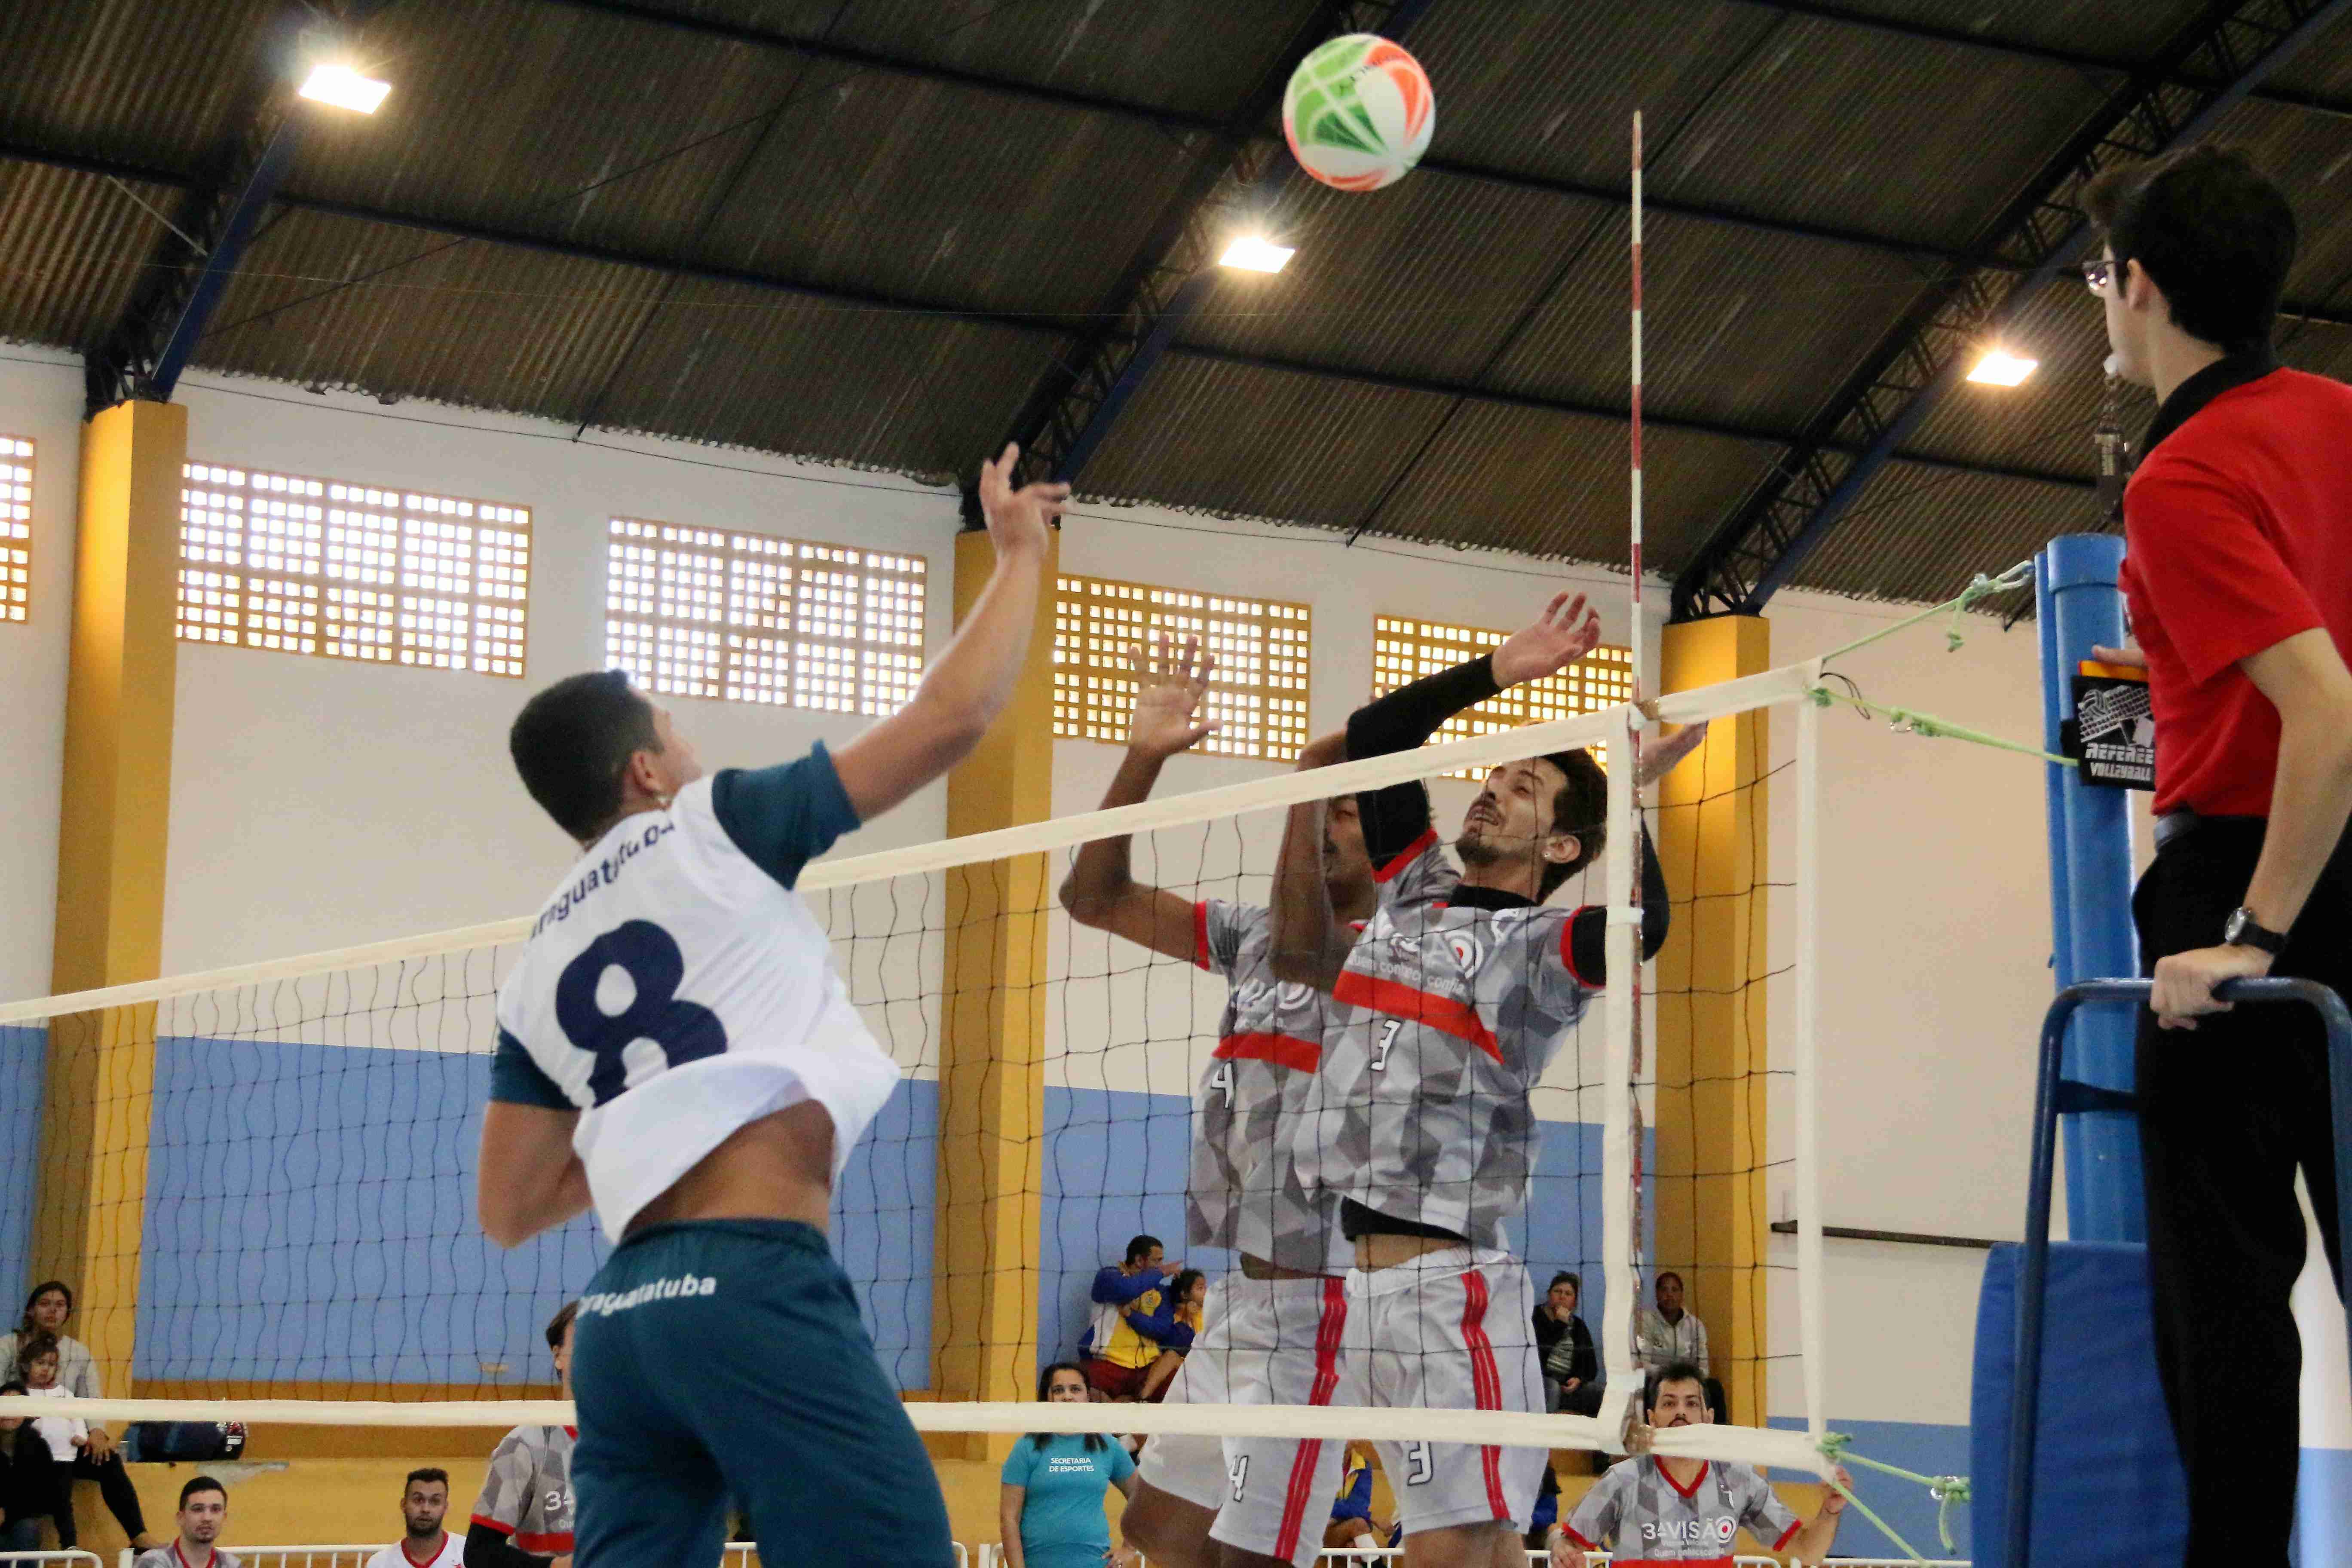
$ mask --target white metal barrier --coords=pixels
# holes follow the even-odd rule
[[[0,1552],[0,1568],[8,1568],[20,1564],[71,1564],[85,1565],[89,1568],[103,1568],[102,1560],[93,1552],[79,1550],[55,1551]]]

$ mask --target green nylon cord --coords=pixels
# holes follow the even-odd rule
[[[1992,576],[1979,573],[1967,589],[1954,598],[1930,607],[1821,656],[1823,664],[1901,632],[1926,620],[1948,613],[1954,622],[1948,633],[1948,647],[1957,649],[1960,643],[1958,616],[1986,598],[2022,587],[2032,580],[2033,563],[2030,557]]]
[[[1957,1549],[1950,1527],[1950,1510],[1955,1503],[1966,1504],[1972,1499],[1969,1478],[1956,1476],[1926,1476],[1853,1452],[1851,1436],[1827,1432],[1820,1447],[1833,1467],[1841,1463],[1862,1466],[1927,1488],[1939,1506],[1937,1522],[1942,1549],[1948,1553]],[[1916,1563],[1928,1561],[1866,1506],[1851,1489],[1832,1479],[1828,1482]]]
[[[2046,752],[2038,747],[1986,733],[1916,710],[1896,707],[1879,708],[1862,696],[1838,692],[1822,686],[1810,689],[1807,694],[1818,706],[1848,705],[1866,719],[1885,718],[1895,730],[1929,738],[1948,738],[2071,767],[2080,766],[2074,760]]]

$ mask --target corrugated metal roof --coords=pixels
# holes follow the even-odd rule
[[[1881,252],[1794,236],[1779,236],[1662,216],[1646,221],[1644,242],[1645,400],[1654,415],[1799,430],[1861,357],[1912,303],[1928,277],[1921,265]],[[1613,212],[1495,374],[1496,384],[1517,391],[1618,407],[1629,406],[1630,214]]]
[[[1377,529],[1412,538],[1447,542],[1473,536],[1480,545],[1564,559],[1622,564],[1626,559],[1630,526],[1629,432],[1620,422],[1474,403],[1461,407],[1378,515]],[[1663,429],[1644,440],[1644,544],[1672,560],[1686,556],[1727,509],[1743,496],[1777,449],[1770,446]]]
[[[1099,0],[658,0],[654,7],[802,37],[821,37],[877,53],[1216,118],[1240,100],[1312,11],[1314,0],[1262,0],[1211,5],[1108,4]]]
[[[2336,25],[2277,72],[2271,85],[2282,89],[2307,93],[2342,103],[2352,102],[2352,18]]]
[[[150,249],[160,223],[138,205],[140,200],[167,212],[174,192],[150,184],[126,182],[128,191],[97,176],[31,164],[0,162],[0,237],[6,237],[0,258],[0,336],[88,351],[121,315],[142,272],[139,258]]]
[[[200,365],[940,475],[969,472],[1104,299],[1225,121],[1312,9],[1312,0],[1163,0],[1148,7],[1066,0],[404,0],[365,36],[395,92],[373,121],[312,110],[282,206],[246,260],[196,356]],[[2113,74],[2031,57],[2032,46],[2106,59],[2143,58],[2203,9],[2197,0],[1855,0],[1884,19],[1983,39],[1943,42],[1749,0],[1602,0],[1577,6],[1437,0],[1409,37],[1438,88],[1434,166],[1377,196],[1337,195],[1297,180],[1277,221],[1301,254],[1280,278],[1220,278],[1178,347],[1141,385],[1082,479],[1089,493],[1605,563],[1623,554],[1627,115],[1646,111],[1653,202],[1713,213],[1652,212],[1647,240],[1650,559],[1672,572],[1738,506],[1782,448],[2105,98]],[[0,12],[0,333],[86,349],[107,329],[157,248],[158,224],[112,183],[39,163],[50,153],[127,168],[138,197],[176,214],[183,192],[160,177],[218,163],[254,83],[277,0],[90,0]],[[2088,475],[2104,343],[2096,310],[2064,282],[2010,329],[2042,371],[2013,394],[1963,389],[1925,422],[1799,578],[1858,595],[1936,597],[2084,517],[2083,489],[2002,474]],[[2299,201],[2306,239],[2291,295],[2352,314],[2352,116],[2255,100],[2232,112],[2221,134],[2250,143]],[[2352,99],[2352,25],[2311,47],[2278,84]],[[2335,374],[2352,370],[2352,327],[2290,326],[2289,359]],[[664,24],[652,9],[776,36],[763,41]],[[793,38],[886,60],[818,58]]]
[[[0,6],[0,123],[8,136],[66,147],[90,155],[139,161],[163,149],[213,148],[235,128],[240,105],[257,77],[268,19],[281,13],[277,0],[199,0],[164,5],[152,0],[77,0],[74,4],[37,3]]]
[[[1771,212],[1955,247],[1967,245],[2042,162],[2086,120],[2104,94],[2071,68],[1964,47],[1927,42],[1790,16],[1763,41],[1741,70],[1681,124],[1654,124],[1647,168],[1655,194],[1746,206],[1764,195]]]
[[[1296,179],[1274,227],[1299,253],[1279,276],[1237,274],[1222,279],[1186,331],[1186,340],[1241,352],[1442,380],[1473,378],[1486,365],[1554,268],[1578,252],[1613,209],[1602,203],[1468,181],[1415,177],[1369,196],[1341,194]]]

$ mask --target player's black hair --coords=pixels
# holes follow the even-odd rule
[[[446,1488],[449,1483],[449,1477],[445,1469],[436,1467],[428,1467],[411,1470],[404,1479],[403,1491],[404,1496],[409,1488],[419,1483],[438,1483]]]
[[[1661,1391],[1665,1384],[1688,1382],[1697,1384],[1706,1398],[1706,1376],[1696,1363],[1685,1360],[1676,1360],[1665,1363],[1651,1374],[1643,1394],[1643,1408],[1645,1412],[1654,1410]]]
[[[1047,1402],[1052,1381],[1056,1373],[1066,1371],[1076,1374],[1083,1384],[1087,1382],[1084,1370],[1077,1363],[1071,1361],[1055,1361],[1041,1369],[1037,1384],[1037,1402]],[[1085,1448],[1089,1452],[1097,1451],[1107,1446],[1107,1439],[1099,1433],[1085,1434]],[[1034,1433],[1029,1436],[1034,1447],[1042,1450],[1057,1434]]]
[[[2193,337],[2234,352],[2268,345],[2298,240],[2297,222],[2283,192],[2240,148],[2200,144],[2147,161],[2113,167],[2088,182],[2079,201],[2118,261],[2116,288],[2122,288],[2123,261],[2137,262],[2165,294],[2172,323]]]
[[[227,1490],[224,1483],[210,1476],[198,1475],[187,1481],[180,1490],[178,1507],[183,1511],[193,1496],[207,1491],[220,1493],[226,1505]]]
[[[576,1299],[566,1303],[550,1320],[544,1331],[546,1342],[551,1352],[560,1350],[566,1331],[570,1329],[578,1314],[580,1303]]]
[[[1545,861],[1537,896],[1538,903],[1548,900],[1559,887],[1594,861],[1605,847],[1609,780],[1589,751],[1578,749],[1546,754],[1543,759],[1560,770],[1565,778],[1553,802],[1553,832],[1571,834],[1579,840],[1578,855],[1571,860],[1559,863]]]
[[[625,671],[608,670],[572,675],[541,690],[526,704],[510,728],[509,751],[530,796],[574,839],[589,839],[615,816],[621,805],[623,775],[634,752],[662,750],[650,704],[630,687]]]
[[[26,1385],[20,1381],[12,1379],[0,1383],[0,1397],[14,1395],[26,1395],[30,1392]]]
[[[1139,1234],[1131,1238],[1128,1244],[1124,1258],[1124,1263],[1132,1264],[1147,1259],[1152,1249],[1164,1247],[1162,1241],[1156,1237],[1146,1234]]]

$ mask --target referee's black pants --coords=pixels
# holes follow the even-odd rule
[[[2315,1012],[2305,1006],[2264,1004],[2200,1019],[2195,1031],[2161,1031],[2143,1010],[2136,1048],[2155,1329],[2160,1376],[2189,1483],[2189,1568],[2282,1568],[2286,1563],[2299,1458],[2298,1385],[2303,1355],[2289,1296],[2305,1261],[2306,1232],[2293,1188],[2302,1168],[2339,1289],[2343,1279],[2326,1038]],[[2161,847],[2133,898],[2145,973],[2165,955],[2219,944],[2226,918],[2243,900],[2266,827],[2260,818],[2209,818]],[[2272,973],[2319,980],[2352,999],[2352,850],[2338,847]]]

